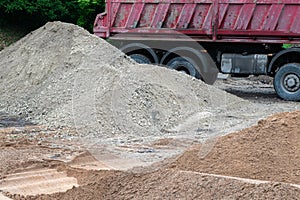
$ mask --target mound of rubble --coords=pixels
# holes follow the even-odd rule
[[[59,22],[51,22],[33,32],[14,44],[0,52],[0,68],[1,72],[0,83],[0,111],[20,116],[37,124],[43,124],[56,127],[64,126],[75,127],[83,134],[99,133],[103,136],[107,135],[130,134],[143,136],[148,135],[149,130],[153,135],[167,133],[203,130],[210,125],[210,117],[216,113],[223,113],[242,109],[249,103],[234,96],[205,84],[188,76],[164,68],[137,64],[107,42],[89,33],[85,30],[75,25]]]

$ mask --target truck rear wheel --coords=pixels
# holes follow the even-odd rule
[[[151,60],[147,57],[145,55],[139,54],[133,54],[129,56],[138,63],[141,64],[151,64]]]
[[[186,59],[182,57],[176,57],[172,59],[166,64],[168,68],[176,70],[190,75],[197,78],[200,78],[200,75],[198,71],[197,71],[192,63]]]
[[[281,67],[276,74],[274,80],[274,87],[277,94],[283,99],[291,101],[299,101],[300,99],[300,64],[296,63],[288,63]]]

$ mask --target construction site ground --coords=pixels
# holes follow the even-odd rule
[[[1,133],[0,153],[1,159],[0,166],[1,176],[0,188],[4,199],[138,199],[254,199],[280,199],[284,198],[295,199],[300,198],[300,176],[299,163],[300,149],[299,145],[300,139],[300,112],[279,113],[265,120],[258,120],[258,125],[220,138],[207,155],[202,156],[201,149],[201,143],[187,138],[173,139],[175,138],[162,137],[151,144],[140,143],[133,146],[118,146],[115,151],[110,147],[106,146],[90,152],[85,145],[78,141],[60,139],[59,135],[66,134],[72,134],[72,130],[56,129],[32,125],[18,126],[25,123],[20,119],[2,114],[0,122],[2,124]],[[230,78],[226,80],[218,80],[216,86],[233,93],[253,102],[279,112],[290,111],[298,107],[297,103],[280,100],[275,94],[271,84],[242,78]],[[172,156],[164,160],[150,158],[151,162],[142,163],[139,156],[156,157],[163,151],[166,155],[168,151]],[[135,160],[118,156],[122,150],[124,154],[139,154]]]
[[[290,102],[282,100],[277,97],[272,85],[272,79],[264,76],[244,78],[229,77],[225,79],[218,79],[212,87],[179,73],[157,67],[140,66],[122,55],[112,63],[109,56],[115,56],[118,51],[104,42],[73,25],[56,22],[47,25],[26,37],[16,45],[3,50],[0,54],[3,58],[0,62],[4,75],[0,77],[0,88],[4,91],[0,100],[0,199],[178,199],[300,199],[300,102]],[[84,103],[92,97],[86,90],[85,82],[97,80],[85,78],[96,73],[82,72],[79,78],[70,81],[77,88],[69,93],[68,84],[73,71],[77,73],[85,63],[85,58],[92,65],[99,62],[111,77],[116,78],[115,74],[121,73],[117,83],[100,73],[101,82],[92,95],[97,97],[92,109]],[[106,57],[98,58],[95,54],[102,49]],[[96,115],[98,120],[95,127],[90,116]],[[49,42],[48,39],[55,36],[58,42]],[[13,66],[19,70],[14,71],[3,66]],[[63,62],[65,73],[58,68]],[[166,74],[170,76],[167,80],[160,77]],[[69,114],[69,106],[73,107],[73,114]],[[26,64],[19,71],[20,63]],[[180,85],[175,85],[174,80],[179,81]],[[73,63],[81,63],[78,68]],[[150,80],[155,77],[155,84]],[[49,103],[56,96],[55,102]],[[96,52],[89,50],[99,48]],[[49,61],[44,55],[50,56]],[[115,86],[112,91],[109,86]],[[68,126],[75,122],[75,126]]]

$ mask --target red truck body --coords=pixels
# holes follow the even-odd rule
[[[209,84],[214,83],[219,72],[236,76],[263,75],[274,77],[274,89],[280,97],[287,100],[300,101],[300,0],[106,0],[106,12],[97,15],[94,25],[94,34],[103,38],[110,38],[118,48],[139,63],[156,64],[186,73],[202,80]]]
[[[235,42],[277,43],[300,43],[300,0],[195,0],[106,0],[106,12],[98,15],[95,21],[94,28],[94,33],[99,36],[105,38],[113,36],[119,33],[130,33],[130,37],[136,37],[148,35],[154,39],[167,34],[169,39],[176,32],[184,34],[189,36],[196,40],[204,41]]]

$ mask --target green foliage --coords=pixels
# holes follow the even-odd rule
[[[97,13],[104,9],[104,0],[0,0],[0,16],[3,21],[7,21],[21,24],[25,24],[27,26],[32,26],[33,29],[46,23],[44,22],[57,20],[74,23],[84,27],[91,31],[93,23]]]
[[[90,22],[93,22],[95,18],[97,13],[104,9],[104,0],[78,0],[79,6],[79,17],[77,21],[77,24],[84,27],[88,29],[91,29],[93,25],[94,24]]]
[[[18,11],[22,11],[27,14],[32,15],[39,15],[41,18],[49,20],[60,19],[70,14],[69,11],[68,7],[72,1],[66,2],[62,0],[33,0],[35,1],[27,0],[1,0],[0,3],[0,8],[1,8],[7,13],[17,13]],[[73,1],[73,5],[74,4],[78,3],[75,1]]]

